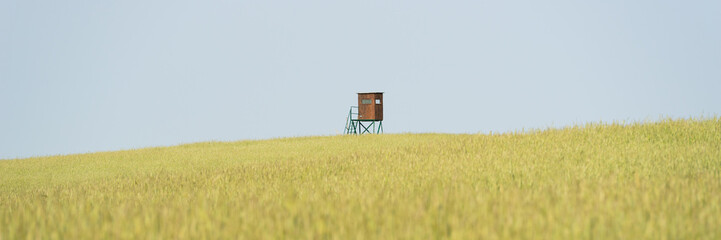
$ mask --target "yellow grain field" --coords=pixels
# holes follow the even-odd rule
[[[671,120],[640,124],[591,124],[584,126],[503,134],[400,134],[290,138],[258,141],[210,142],[158,148],[0,161],[0,239],[379,239],[721,239],[721,118]]]

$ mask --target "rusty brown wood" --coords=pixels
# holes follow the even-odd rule
[[[358,93],[358,107],[359,111],[358,120],[372,120],[383,121],[383,92],[371,92],[369,93]]]

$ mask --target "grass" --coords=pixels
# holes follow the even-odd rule
[[[169,147],[0,161],[0,239],[96,239],[100,238],[227,239],[345,239],[390,238],[509,239],[721,239],[721,118],[706,119],[672,120],[640,124],[592,124],[561,129],[489,135],[425,134],[400,134],[290,138],[259,141],[209,142]]]

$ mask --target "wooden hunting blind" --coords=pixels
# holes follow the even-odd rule
[[[382,92],[373,92],[371,93],[358,93],[358,119],[365,120],[372,120],[383,121],[383,97]]]
[[[383,92],[367,92],[365,93],[358,93],[358,106],[351,106],[346,123],[344,133],[349,134],[378,133],[382,133],[383,131],[382,123],[383,119]]]

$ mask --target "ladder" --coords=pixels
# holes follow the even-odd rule
[[[358,107],[356,106],[351,106],[349,112],[348,117],[347,115],[346,122],[344,132],[344,134],[358,134],[358,123],[357,119],[358,115]]]

